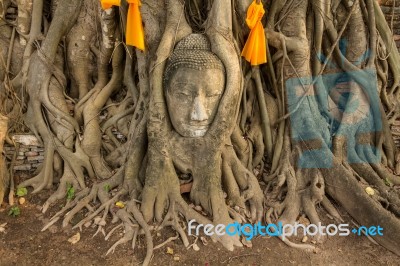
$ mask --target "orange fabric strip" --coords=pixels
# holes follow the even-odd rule
[[[247,14],[246,23],[251,30],[245,45],[242,51],[242,56],[253,65],[259,65],[267,62],[266,51],[266,40],[263,26],[261,20],[265,12],[264,8],[262,3],[258,4],[254,0],[248,9]]]
[[[120,6],[120,0],[101,0],[101,5],[103,10],[108,9],[112,7],[113,6]]]
[[[129,4],[128,14],[127,16],[126,37],[126,41],[127,45],[130,45],[136,47],[144,52],[145,48],[144,37],[144,32],[141,15],[139,7],[141,6],[141,4],[140,0],[126,0]]]
[[[141,15],[139,7],[141,6],[140,0],[126,0],[129,5],[127,17],[126,34],[126,44],[132,46],[136,47],[144,52],[145,48],[144,37],[144,32]],[[108,9],[114,6],[120,6],[120,0],[101,0],[101,5],[103,9]]]

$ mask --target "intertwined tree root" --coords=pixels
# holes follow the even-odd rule
[[[58,201],[67,198],[64,207],[55,214],[43,230],[62,220],[62,226],[66,227],[77,213],[85,212],[86,216],[73,227],[81,229],[92,222],[107,240],[119,227],[124,229],[124,236],[111,246],[107,253],[114,252],[117,246],[129,242],[135,248],[138,237],[144,234],[147,252],[143,264],[149,265],[154,250],[166,243],[154,245],[152,233],[170,226],[178,233],[186,248],[190,246],[185,224],[190,220],[205,224],[219,224],[259,222],[292,224],[304,215],[314,224],[321,222],[315,207],[320,203],[338,223],[343,221],[331,200],[337,201],[361,226],[379,225],[385,229],[385,235],[374,240],[400,256],[400,221],[399,178],[394,170],[400,167],[399,154],[387,129],[399,115],[399,54],[388,47],[394,46],[388,27],[375,0],[363,0],[347,2],[299,1],[273,1],[269,9],[266,33],[270,47],[268,64],[260,68],[252,67],[241,61],[239,54],[246,31],[240,28],[248,3],[241,2],[232,7],[232,0],[196,1],[200,14],[208,13],[207,18],[188,13],[181,0],[143,2],[141,9],[146,30],[147,51],[142,53],[124,45],[123,36],[127,7],[124,1],[118,14],[116,7],[103,11],[96,0],[53,1],[53,8],[48,15],[43,13],[47,0],[33,1],[28,33],[16,32],[27,41],[19,73],[0,76],[23,99],[25,124],[45,145],[45,160],[37,175],[18,186],[31,188],[37,193],[58,183],[58,189],[45,203],[41,211],[45,212]],[[226,73],[226,86],[215,120],[203,138],[183,138],[174,131],[170,122],[163,92],[163,75],[166,62],[176,43],[200,27],[210,40],[212,51],[224,62]],[[338,120],[331,104],[342,104],[320,76],[345,72],[352,81],[347,89],[366,103],[363,91],[368,89],[369,72],[376,72],[380,104],[376,103],[372,119],[349,131],[345,124],[352,118],[345,113]],[[316,165],[322,165],[332,157],[331,167],[302,168],[298,161],[306,152],[321,148],[325,153],[312,158]],[[311,84],[301,84],[299,100],[291,104],[288,81],[312,79]],[[242,245],[240,237],[213,236],[229,250]],[[376,153],[372,146],[381,151],[382,159],[375,163],[350,164],[347,159],[350,155],[359,160],[376,160]],[[378,119],[382,120],[382,130],[363,135],[362,127],[372,126]],[[281,239],[290,246],[313,251],[315,246]],[[303,135],[314,137],[306,140],[294,138],[294,127],[300,127]],[[360,149],[342,136],[350,136],[366,145]],[[105,228],[111,215],[115,227],[106,235]],[[365,187],[373,187],[376,195],[370,196],[365,191]],[[394,77],[394,84],[387,90],[389,73]],[[204,211],[200,213],[191,207],[191,203],[201,206]],[[351,105],[345,102],[343,113],[350,112]],[[262,175],[266,186],[263,193],[260,184]],[[0,94],[2,100],[11,98],[10,94]],[[347,50],[343,48],[342,39],[347,39]],[[74,104],[73,116],[67,101]],[[114,131],[124,136],[123,140],[116,137]],[[42,27],[43,14],[47,21]]]

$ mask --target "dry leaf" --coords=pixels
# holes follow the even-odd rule
[[[84,225],[87,229],[92,223],[90,221],[89,221],[85,223]]]
[[[180,261],[180,257],[178,256],[174,256],[174,261]]]
[[[306,243],[308,239],[308,237],[306,236],[304,236],[301,242],[304,243]]]
[[[172,255],[174,254],[174,250],[172,248],[168,247],[167,246],[167,250],[166,253]]]
[[[242,241],[241,241],[243,245],[249,248],[252,248],[252,242],[247,240],[244,238],[242,238]]]
[[[121,209],[125,207],[124,203],[120,201],[119,201],[115,203],[115,207],[116,206]]]
[[[26,202],[26,199],[24,197],[20,197],[18,200],[19,204],[22,205]]]
[[[80,234],[79,232],[73,236],[67,240],[69,241],[68,242],[72,243],[70,244],[75,244],[80,241]]]
[[[370,187],[366,187],[365,190],[368,195],[373,196],[375,193],[374,189]]]
[[[208,243],[207,239],[204,237],[200,237],[200,239],[202,242],[205,247]]]
[[[8,223],[4,223],[0,225],[0,233],[6,232],[5,231],[5,227],[7,224]]]
[[[195,242],[192,246],[193,250],[198,251],[201,249],[199,247]]]

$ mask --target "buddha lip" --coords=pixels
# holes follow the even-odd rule
[[[196,128],[205,128],[209,127],[210,124],[188,124],[189,127]]]

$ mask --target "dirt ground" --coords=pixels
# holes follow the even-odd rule
[[[40,207],[49,195],[50,191],[39,194],[26,196],[26,203],[20,206],[21,214],[17,217],[7,216],[8,210],[4,205],[0,210],[0,225],[6,223],[5,231],[0,233],[0,266],[18,265],[140,265],[145,255],[144,239],[140,239],[137,247],[133,252],[130,242],[119,246],[113,254],[105,255],[107,251],[122,235],[122,229],[117,231],[107,242],[101,233],[96,236],[92,237],[97,229],[89,227],[82,230],[80,241],[73,245],[67,240],[79,231],[68,228],[61,230],[61,221],[44,232],[40,232],[44,225],[60,206],[54,206],[49,212],[44,215],[40,212]],[[152,261],[152,265],[305,265],[400,265],[400,257],[373,243],[363,236],[351,235],[347,237],[330,237],[324,244],[318,244],[319,250],[316,254],[290,248],[276,238],[257,237],[252,242],[252,248],[237,248],[231,252],[224,249],[221,245],[210,240],[206,246],[198,240],[199,252],[192,249],[187,250],[179,239],[155,251]],[[154,236],[154,245],[158,245],[170,237],[174,236],[174,232],[168,230]],[[345,220],[351,224],[351,218],[341,211]],[[106,228],[107,233],[112,229],[114,225],[108,224]],[[173,250],[173,255],[167,253],[167,246]],[[77,224],[79,217],[77,217],[73,222]]]

